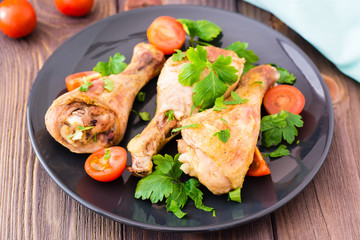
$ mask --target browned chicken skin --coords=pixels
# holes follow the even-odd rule
[[[135,98],[140,89],[151,79],[158,75],[165,61],[164,54],[151,45],[145,43],[141,43],[135,46],[133,56],[131,62],[123,72],[117,75],[112,75],[93,81],[87,92],[83,92],[77,89],[62,95],[55,100],[48,110],[45,116],[45,122],[47,129],[53,138],[73,152],[80,153],[91,153],[102,148],[117,145],[123,138],[126,128],[130,112]],[[111,91],[104,89],[104,78],[113,80],[115,90]]]
[[[262,65],[252,69],[241,78],[240,85],[235,91],[241,98],[250,100],[246,103],[234,105],[226,105],[226,109],[219,111],[214,111],[210,109],[192,116],[180,122],[182,126],[193,124],[199,124],[197,128],[189,128],[181,130],[182,139],[178,141],[178,150],[180,154],[179,161],[183,162],[181,168],[185,173],[198,178],[200,182],[208,188],[213,194],[223,194],[242,186],[246,174],[252,161],[259,133],[261,117],[260,115],[262,100],[265,93],[279,78],[279,74],[277,70],[269,65]],[[214,133],[227,129],[227,127],[230,131],[230,137],[226,143],[223,143]],[[231,96],[228,100],[232,100]]]
[[[178,127],[180,121],[190,116],[191,110],[193,103],[192,97],[193,95],[192,87],[184,86],[179,83],[178,76],[183,65],[189,61],[187,59],[180,61],[174,61],[170,57],[166,62],[160,74],[157,85],[157,109],[154,117],[142,133],[131,140],[127,147],[132,155],[132,168],[135,174],[139,176],[145,176],[151,173],[153,164],[152,159],[166,143],[172,139],[176,134],[171,134],[172,129]],[[213,63],[220,55],[228,56],[232,57],[232,64],[238,71],[238,80],[232,85],[228,89],[224,96],[229,96],[231,91],[236,87],[240,79],[243,69],[244,59],[240,58],[232,51],[219,48],[213,46],[203,47],[207,50],[208,60]],[[173,110],[174,120],[169,121],[165,114],[170,110]],[[202,74],[201,79],[209,73],[206,68]],[[197,113],[197,109],[194,109],[193,113]]]

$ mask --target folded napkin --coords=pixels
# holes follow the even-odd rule
[[[272,13],[280,19],[309,42],[331,61],[335,64],[340,71],[359,82],[360,82],[360,0],[245,0],[245,1]]]

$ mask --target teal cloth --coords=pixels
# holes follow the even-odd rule
[[[335,64],[340,71],[357,81],[360,82],[360,0],[245,0],[245,1],[272,13],[299,34],[310,43],[332,62]]]

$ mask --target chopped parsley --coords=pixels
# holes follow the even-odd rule
[[[87,92],[88,91],[88,87],[94,84],[90,83],[92,82],[87,82],[87,80],[85,76],[83,77],[84,81],[84,84],[80,86],[79,91],[83,92]]]
[[[226,143],[230,137],[230,131],[228,128],[224,130],[221,130],[213,134],[213,136],[217,136],[221,142],[222,141],[224,143]]]
[[[138,114],[138,112],[134,110],[130,110],[140,117],[141,120],[145,121],[149,121],[151,120],[150,118],[150,114],[147,112],[139,112]]]
[[[104,160],[106,160],[110,158],[110,149],[108,149],[110,148],[106,149],[106,151],[104,155]]]
[[[233,51],[241,58],[245,58],[246,62],[245,61],[244,67],[243,74],[245,73],[252,68],[256,66],[252,64],[259,60],[258,56],[251,50],[247,50],[248,44],[249,43],[244,42],[240,42],[238,41],[231,44],[227,47],[224,49]]]
[[[146,93],[141,91],[139,91],[136,97],[136,99],[140,102],[144,102],[146,97]]]
[[[168,120],[166,121],[170,122],[170,121],[175,119],[173,112],[173,110],[170,110],[166,112],[165,115],[166,116]]]
[[[180,61],[186,57],[186,52],[184,52],[178,49],[175,49],[176,53],[175,52],[172,56],[172,60],[175,61]]]
[[[104,89],[105,89],[110,92],[112,92],[114,89],[114,83],[112,79],[109,79],[103,78],[104,85]]]
[[[292,73],[290,74],[287,69],[282,68],[275,64],[269,64],[272,66],[276,68],[280,74],[280,77],[277,82],[281,84],[287,84],[291,85],[295,83],[296,77]]]
[[[224,105],[230,105],[241,104],[246,103],[250,100],[246,99],[242,99],[237,93],[232,91],[231,94],[231,95],[233,99],[233,101],[224,101]]]
[[[178,128],[173,129],[172,132],[173,133],[175,133],[187,128],[196,128],[200,125],[198,124],[195,123],[195,124],[186,125]]]
[[[290,155],[290,151],[288,150],[286,145],[282,144],[276,149],[276,150],[270,153],[264,153],[263,156],[266,157],[264,156],[269,156],[274,158],[277,157],[286,156]]]
[[[241,203],[241,187],[238,188],[234,190],[229,192],[228,195],[228,200],[235,201]]]
[[[198,180],[194,178],[191,178],[185,182],[180,181],[180,178],[183,172],[180,170],[181,162],[178,161],[179,155],[178,153],[173,159],[169,154],[164,156],[160,155],[156,155],[152,158],[155,165],[155,171],[138,182],[135,192],[135,198],[144,200],[148,199],[153,203],[158,203],[165,200],[167,211],[172,212],[179,218],[183,218],[186,214],[182,209],[188,201],[189,198],[193,200],[196,208],[209,212],[213,211],[213,216],[215,216],[215,211],[213,208],[205,206],[203,203],[203,193],[197,188],[201,185]]]
[[[73,140],[77,140],[81,139],[82,135],[82,132],[94,128],[94,126],[85,127],[81,126],[78,126],[76,132],[73,134],[71,134],[67,136],[68,138]]]
[[[97,72],[98,72],[103,76],[108,76],[112,74],[118,74],[124,70],[127,66],[128,65],[124,62],[126,58],[124,57],[126,56],[119,54],[121,53],[115,53],[113,57],[110,56],[108,62],[98,62],[96,66],[92,69]]]

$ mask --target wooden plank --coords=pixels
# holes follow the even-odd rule
[[[38,71],[52,52],[65,40],[88,25],[116,12],[116,5],[114,0],[97,1],[91,13],[81,18],[73,18],[59,14],[52,1],[42,0],[31,1],[37,14],[37,27],[31,35],[22,39],[12,39],[0,34],[0,41],[1,51],[0,58],[1,76],[0,103],[0,190],[0,239],[94,239],[119,237],[121,233],[121,225],[104,218],[87,210],[68,196],[54,183],[46,172],[39,164],[31,147],[26,125],[26,106],[32,84]],[[96,230],[103,229],[100,231],[94,231],[94,225]]]

